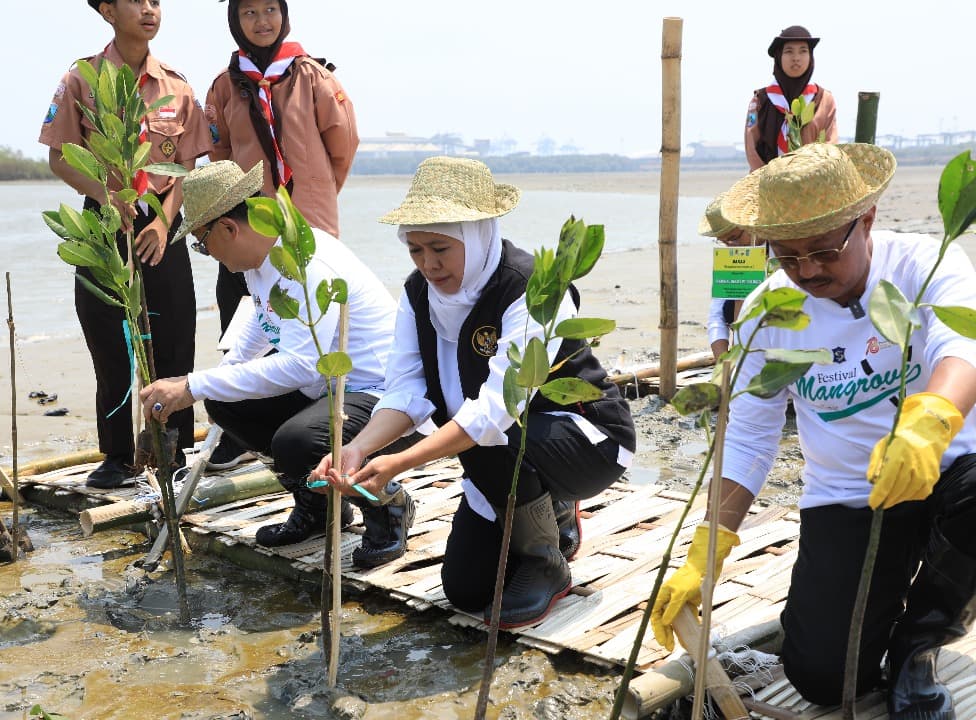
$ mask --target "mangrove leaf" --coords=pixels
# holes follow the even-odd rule
[[[585,276],[591,271],[602,254],[605,243],[605,233],[603,224],[587,226],[582,245],[579,250],[572,280],[575,280]]]
[[[104,303],[108,305],[120,308],[125,308],[124,304],[115,298],[110,296],[97,285],[93,283],[81,274],[76,274],[75,277],[83,286]]]
[[[946,306],[928,305],[939,319],[948,327],[958,334],[971,339],[976,339],[976,310],[963,306]]]
[[[944,225],[946,237],[951,240],[962,234],[976,218],[976,166],[968,150],[952,159],[946,166],[941,174],[938,192],[938,204]]]
[[[247,199],[249,225],[256,232],[266,237],[277,238],[283,227],[280,210],[274,200],[270,198],[259,197]]]
[[[534,337],[529,340],[523,355],[523,363],[518,372],[518,385],[524,388],[531,388],[538,387],[545,382],[549,374],[549,360],[545,345],[539,337]]]
[[[605,335],[613,331],[616,326],[614,320],[597,318],[572,318],[560,322],[555,329],[555,335],[567,339],[584,340]]]
[[[907,300],[899,288],[887,280],[881,279],[871,295],[869,303],[869,316],[875,326],[885,339],[895,344],[904,351],[908,335],[912,324],[912,318],[916,308]]]
[[[767,349],[764,353],[766,361],[773,361],[798,364],[802,363],[829,364],[833,364],[833,352],[827,349],[805,350]]]
[[[173,177],[182,177],[188,174],[187,168],[180,164],[176,163],[153,163],[141,168],[148,173]]]
[[[89,179],[102,183],[104,179],[104,169],[92,153],[86,149],[78,145],[71,143],[63,143],[61,147],[62,154],[67,164]]]
[[[604,394],[601,390],[587,381],[574,377],[563,377],[545,383],[539,387],[539,392],[549,400],[559,405],[569,405],[577,403],[590,402],[600,399]]]
[[[771,398],[784,388],[804,375],[813,364],[809,362],[801,363],[775,362],[766,362],[760,372],[750,380],[743,392],[765,399]]]
[[[300,282],[304,282],[304,276],[302,270],[297,265],[293,256],[287,252],[281,245],[274,245],[269,252],[269,257],[272,264],[282,275],[288,279]]]
[[[269,296],[269,302],[273,310],[284,320],[290,320],[298,318],[300,309],[299,302],[283,291],[278,283],[271,290]]]
[[[317,364],[317,368],[320,374],[327,377],[336,377],[346,375],[352,370],[353,366],[350,356],[346,353],[337,351],[326,354],[320,358]]]
[[[687,415],[707,409],[717,408],[720,400],[720,387],[712,382],[704,382],[685,386],[676,392],[671,402],[677,412],[682,415]]]

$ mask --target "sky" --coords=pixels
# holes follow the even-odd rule
[[[715,0],[494,0],[489,3],[440,0],[330,2],[326,0],[289,0],[292,35],[312,55],[329,59],[355,108],[361,138],[396,132],[419,136],[453,132],[469,142],[477,138],[513,139],[519,150],[532,151],[544,136],[587,153],[656,154],[661,145],[661,41],[664,17],[682,18],[682,146],[701,141],[739,143],[751,92],[771,80],[772,60],[765,54],[769,42],[784,27],[800,23],[822,39],[815,51],[815,80],[835,94],[840,137],[854,136],[858,91],[880,91],[878,134],[906,135],[976,129],[976,93],[973,82],[973,33],[976,28],[976,3],[956,0],[915,1],[825,0],[793,6],[780,0],[752,0],[749,4]],[[35,0],[16,4],[16,13],[7,15],[8,35],[0,50],[9,85],[0,143],[37,158],[48,154],[36,139],[59,79],[75,59],[99,52],[111,37],[110,29],[83,0]],[[151,47],[154,54],[186,75],[201,100],[234,49],[226,20],[226,5],[212,0],[162,0],[162,26]]]

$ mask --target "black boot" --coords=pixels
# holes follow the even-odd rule
[[[255,538],[257,543],[266,547],[275,547],[294,544],[304,541],[316,533],[324,533],[326,528],[326,497],[297,486],[283,478],[282,482],[286,487],[291,486],[295,504],[286,522],[267,525],[258,529]]]
[[[354,549],[352,557],[354,566],[361,568],[373,568],[403,556],[407,547],[407,534],[414,521],[415,511],[415,503],[399,482],[389,481],[381,498],[386,504],[375,505],[364,498],[358,498],[353,500],[363,513],[365,531],[360,546]]]
[[[556,500],[554,498],[552,502],[559,533],[559,550],[568,561],[573,559],[580,548],[582,535],[579,511],[579,501]]]
[[[500,617],[500,628],[509,629],[538,622],[548,615],[555,601],[567,594],[573,585],[568,564],[559,547],[559,534],[551,496],[546,493],[535,500],[515,508],[509,552],[509,560],[515,566],[504,587]],[[500,522],[504,520],[504,508],[495,508]],[[485,621],[490,622],[491,607],[485,610]]]
[[[90,473],[85,483],[87,487],[99,489],[113,489],[122,486],[125,481],[134,475],[130,469],[131,460],[124,456],[112,455],[105,458],[99,467]]]
[[[888,696],[888,710],[890,720],[955,720],[956,716],[951,695],[936,674],[936,663],[940,647],[965,635],[972,626],[976,611],[976,559],[962,552],[945,539],[936,522],[922,566],[909,592],[906,613],[896,626],[889,647],[887,665],[889,685]]]

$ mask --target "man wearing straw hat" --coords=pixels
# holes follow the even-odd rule
[[[270,547],[298,543],[325,527],[326,498],[305,488],[308,473],[330,449],[330,409],[325,378],[316,370],[319,354],[307,326],[299,322],[282,320],[270,306],[269,295],[276,285],[299,302],[299,317],[306,317],[304,291],[298,282],[284,278],[269,260],[270,250],[281,241],[255,232],[248,223],[246,199],[260,193],[264,175],[261,161],[245,174],[235,162],[227,160],[211,163],[189,173],[183,181],[185,218],[175,237],[196,236],[192,248],[223,263],[233,272],[243,272],[256,309],[253,318],[217,367],[180,377],[157,380],[139,393],[145,415],[165,422],[168,415],[203,399],[210,417],[243,447],[272,457],[282,485],[292,493],[296,503],[286,522],[262,526],[255,537],[259,544]],[[345,246],[323,230],[313,229],[317,249],[307,269],[309,287],[316,288],[321,281],[341,278],[348,283],[349,330],[347,351],[354,367],[346,377],[343,435],[347,443],[365,426],[385,387],[385,369],[393,335],[396,304],[374,273]],[[407,532],[413,517],[413,502],[396,482],[383,495],[390,498],[387,505],[373,505],[364,500],[353,500],[363,511],[366,529],[361,547],[354,551],[353,562],[362,567],[374,567],[404,554]],[[316,324],[316,333],[328,351],[338,350],[338,307],[334,306]],[[351,508],[345,507],[344,524],[351,522]]]
[[[857,689],[859,694],[879,685],[885,656],[889,717],[904,720],[954,718],[953,701],[934,669],[940,647],[968,633],[976,611],[976,424],[970,411],[976,401],[976,343],[953,332],[924,307],[912,336],[905,380],[907,392],[891,442],[896,399],[902,380],[900,348],[880,335],[865,310],[874,289],[885,279],[914,300],[938,260],[940,245],[928,236],[874,230],[877,202],[894,174],[895,162],[889,151],[870,145],[812,144],[776,159],[735,184],[722,203],[722,214],[731,222],[769,242],[773,273],[766,287],[800,289],[808,294],[803,309],[810,317],[810,326],[798,331],[767,327],[757,331],[753,349],[832,349],[832,365],[814,365],[807,374],[768,400],[743,393],[733,400],[726,439],[719,521],[718,568],[738,543],[737,530],[776,457],[787,399],[793,399],[804,462],[799,551],[782,620],[785,635],[781,658],[787,676],[805,698],[822,705],[841,701],[848,632],[874,509],[884,508],[882,535],[862,633]],[[654,635],[666,646],[673,646],[670,624],[680,606],[699,603],[707,532],[699,527],[686,564],[665,582],[653,612]],[[951,246],[923,295],[924,303],[976,307],[976,273],[962,249]],[[756,375],[764,363],[761,353],[750,353],[744,364],[740,385]],[[743,338],[755,328],[745,325]]]

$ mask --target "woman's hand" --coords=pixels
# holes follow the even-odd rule
[[[156,217],[138,236],[134,242],[135,251],[143,263],[152,266],[158,265],[162,259],[166,249],[167,237],[166,227],[161,218]]]
[[[344,474],[333,476],[335,480],[335,485],[343,495],[359,495],[352,486],[357,485],[377,496],[381,494],[390,480],[405,469],[400,458],[400,453],[389,455],[380,455],[371,460],[357,472],[348,475]]]
[[[324,456],[316,468],[311,471],[309,477],[309,481],[323,481],[340,488],[345,484],[349,474],[359,469],[365,460],[366,454],[353,442],[352,442],[342,448],[341,459],[341,465],[338,469],[334,467],[331,453]],[[326,485],[309,489],[320,494],[328,494],[330,488]],[[359,495],[355,491],[350,490],[349,495]]]

